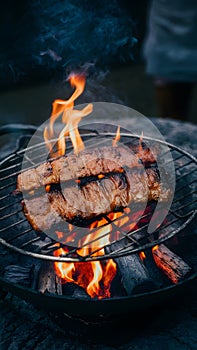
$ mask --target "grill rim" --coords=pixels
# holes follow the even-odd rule
[[[80,262],[104,260],[117,257],[117,253],[111,253],[107,254],[88,258],[80,257],[76,258],[74,257],[70,258],[65,256],[66,257],[57,257],[49,255],[37,253],[30,251],[22,249],[16,246],[9,243],[4,239],[0,237],[0,243],[8,248],[13,250],[21,254],[32,257],[47,261],[66,262]],[[157,244],[164,242],[177,234],[181,231],[192,221],[193,221],[197,213],[197,209],[194,209],[189,215],[188,219],[184,223],[174,230],[169,234],[154,241],[146,243],[139,247],[135,248],[130,251],[123,251],[120,253],[118,253],[118,257],[125,256],[130,254],[134,254],[141,251],[152,247]],[[179,152],[184,156],[189,157],[193,162],[197,164],[197,160],[195,156],[191,155],[190,153],[179,147],[166,141],[152,138],[153,137],[144,136],[143,139],[147,141],[153,141],[159,143]],[[17,150],[16,150],[0,161],[0,167],[6,162],[19,154],[23,154],[29,147]],[[129,133],[121,132],[122,137],[136,138],[140,138],[140,135]],[[99,137],[100,136],[114,136],[117,134],[114,132],[99,132]],[[96,133],[98,137],[98,132],[94,131],[86,133],[83,133],[83,136],[94,137]],[[45,145],[44,141],[33,146],[35,148],[39,145]],[[25,126],[23,131],[27,132],[29,126]],[[33,131],[33,126],[32,128],[29,132]],[[37,130],[35,126],[34,131]],[[61,246],[56,248],[59,249]],[[1,128],[0,131],[1,134]],[[135,231],[132,232],[135,233]]]
[[[189,286],[195,286],[197,281],[197,272],[177,284],[173,284],[159,289],[138,294],[118,297],[99,299],[90,298],[88,300],[81,297],[80,298],[75,298],[71,296],[52,294],[53,293],[44,294],[27,287],[22,286],[19,284],[9,282],[0,276],[0,288],[9,291],[18,297],[23,299],[48,311],[64,314],[70,318],[83,321],[90,323],[94,322],[102,322],[113,317],[133,313],[131,314],[142,312],[153,307],[155,307],[178,295],[183,295],[183,294]]]

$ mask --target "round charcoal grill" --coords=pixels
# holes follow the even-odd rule
[[[148,233],[147,230],[152,214],[150,212],[143,214],[142,218],[144,222],[140,227],[127,232],[124,230],[124,225],[118,228],[120,235],[120,240],[127,243],[109,253],[103,255],[95,256],[95,251],[83,257],[77,255],[77,249],[81,249],[80,245],[63,256],[57,257],[53,255],[54,251],[63,246],[63,243],[57,248],[55,239],[46,239],[45,234],[34,231],[23,214],[21,203],[22,197],[14,192],[16,188],[17,177],[21,170],[21,165],[26,152],[28,150],[28,157],[31,153],[31,149],[24,148],[24,144],[19,146],[19,149],[4,159],[0,163],[0,210],[1,214],[0,223],[0,243],[18,252],[33,257],[53,261],[70,262],[99,260],[106,259],[110,257],[115,258],[121,256],[135,253],[151,247],[160,243],[170,238],[186,227],[190,221],[194,218],[197,212],[195,207],[197,196],[195,181],[197,171],[196,166],[197,162],[196,158],[185,151],[175,146],[160,140],[144,137],[144,141],[153,141],[155,145],[162,144],[169,147],[175,167],[176,177],[176,188],[172,205],[167,216],[162,225],[153,233]],[[31,156],[31,165],[25,169],[33,168],[41,163],[39,161],[46,146],[44,142],[38,142],[38,144],[32,147],[32,155],[36,153],[36,158]],[[101,133],[83,132],[83,139],[94,140],[103,137],[114,137],[115,133]],[[122,138],[126,145],[132,139],[139,140],[139,136],[121,132]],[[120,219],[110,220],[107,215],[103,215],[108,224],[112,224],[113,229],[117,230],[116,222]],[[79,226],[76,230],[80,232],[81,228]],[[29,158],[25,162],[29,165]],[[128,214],[123,214],[122,219]],[[94,229],[93,233],[99,229]]]
[[[25,158],[26,169],[32,168],[40,164],[46,146],[42,139],[38,139],[37,144],[28,149],[27,147],[30,136],[37,128],[31,127],[18,126],[18,132],[24,131],[25,135],[18,138],[16,148],[13,152],[0,161],[0,243],[6,250],[11,249],[14,253],[44,262],[76,262],[100,260],[105,260],[111,258],[117,258],[143,251],[170,239],[186,227],[195,217],[197,212],[196,207],[197,193],[195,180],[197,171],[197,159],[182,149],[166,142],[144,136],[144,141],[153,143],[157,146],[169,146],[172,158],[169,162],[173,161],[176,175],[176,189],[171,207],[165,220],[154,233],[148,233],[147,230],[152,213],[145,211],[142,217],[142,225],[127,232],[124,226],[118,227],[120,234],[119,239],[111,243],[106,247],[98,247],[106,252],[102,255],[95,256],[95,251],[82,257],[76,253],[80,247],[69,249],[69,252],[58,257],[54,255],[55,251],[65,245],[61,243],[57,246],[57,240],[48,237],[45,233],[34,231],[24,215],[21,203],[22,195],[15,192],[17,177],[21,170],[21,165],[27,150],[32,159]],[[141,309],[159,302],[166,297],[174,294],[174,285],[165,287],[160,290],[132,296],[99,300],[77,300],[61,295],[45,295],[17,285],[11,284],[0,277],[0,284],[26,299],[42,304],[56,310],[68,312],[69,314],[86,315],[122,313],[122,307],[126,312],[131,309],[136,310]],[[84,141],[93,142],[115,137],[115,132],[105,132],[83,129],[81,133]],[[121,142],[128,146],[135,141],[139,144],[139,136],[121,130]],[[106,225],[111,224],[113,229],[117,230],[116,222],[120,219],[110,220],[105,214],[104,217],[107,221]],[[1,133],[16,132],[17,127],[3,127]],[[188,277],[187,282],[197,277],[194,270],[192,274]],[[128,305],[125,301],[133,299],[134,303]],[[180,291],[185,281],[178,283]],[[64,309],[62,304],[63,300],[67,302]],[[87,302],[92,305],[87,311]],[[73,312],[73,301],[77,310]],[[113,245],[119,241],[125,244]],[[77,227],[80,233],[81,227]],[[122,218],[128,214],[124,213]]]

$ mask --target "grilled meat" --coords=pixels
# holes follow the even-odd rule
[[[30,169],[18,175],[17,188],[20,191],[28,191],[47,185],[84,177],[93,176],[101,174],[107,174],[113,172],[121,172],[125,168],[142,167],[142,165],[138,158],[127,148],[122,146],[116,147],[109,147],[105,146],[97,149],[92,150],[88,149],[81,152],[79,156],[73,155],[63,156],[53,161],[42,164],[34,169]]]
[[[45,195],[30,199],[25,199],[23,204],[24,208],[24,212],[27,219],[34,229],[38,231],[43,231],[47,230],[52,226],[58,224],[59,224],[62,219],[60,215],[59,215],[57,211],[49,201],[49,197],[47,193]]]
[[[61,192],[57,190],[51,192],[33,199],[25,200],[24,212],[29,222],[30,222],[34,229],[44,231],[50,229],[53,225],[58,224],[62,221],[67,221],[71,222],[83,219],[88,220],[102,214],[106,214],[115,210],[119,210],[133,203],[145,203],[149,200],[156,199],[160,196],[160,187],[159,178],[156,171],[150,168],[148,173],[134,169],[122,174],[115,174],[97,181],[92,181],[82,186],[61,187]],[[165,192],[165,197],[168,198],[169,194]]]

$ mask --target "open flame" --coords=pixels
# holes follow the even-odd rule
[[[58,136],[57,151],[54,155],[60,156],[65,154],[66,148],[66,137],[70,137],[75,153],[77,154],[84,149],[84,144],[78,129],[78,125],[82,118],[90,114],[93,109],[93,105],[89,104],[81,110],[74,109],[74,101],[81,95],[84,90],[85,86],[85,76],[82,74],[71,74],[68,79],[72,87],[75,87],[75,91],[68,100],[64,100],[58,99],[53,102],[52,111],[50,119],[49,127],[46,127],[44,131],[44,137],[46,144],[52,154],[53,146],[54,144],[50,141],[57,135],[54,128],[54,124],[57,119],[61,117],[64,126]]]
[[[85,86],[85,76],[82,74],[71,74],[68,79],[71,85],[75,90],[68,100],[57,99],[53,103],[49,126],[46,127],[44,131],[44,139],[52,157],[61,156],[65,154],[66,150],[66,141],[68,137],[71,140],[75,154],[78,155],[85,147],[79,132],[78,126],[82,118],[90,114],[93,109],[93,105],[89,104],[81,110],[74,109],[74,101],[83,93]],[[116,263],[111,259],[101,262],[99,261],[75,263],[67,263],[55,262],[54,266],[56,273],[61,279],[62,283],[73,282],[84,288],[91,297],[97,297],[99,298],[110,297],[110,285],[116,273]],[[104,249],[99,249],[102,247],[110,243],[108,234],[112,230],[111,225],[101,227],[105,224],[104,219],[91,224],[90,229],[90,233],[79,244],[83,247],[76,252],[82,256],[84,256],[95,251],[94,256],[104,255]],[[60,256],[68,253],[68,249],[66,247],[57,249],[54,253],[55,256]],[[63,126],[58,135],[54,124],[61,118]],[[71,235],[67,238],[67,242],[71,243],[74,236],[73,227],[70,223],[69,228]],[[120,138],[120,127],[118,127],[116,136],[112,143],[115,147]],[[64,232],[56,231],[57,238],[61,240],[64,236]],[[46,192],[50,192],[50,185],[46,185]],[[104,174],[99,174],[98,179],[104,178]],[[92,232],[96,227],[100,227],[93,235]],[[76,183],[81,182],[77,178]],[[56,146],[56,150],[54,152],[54,146]],[[57,139],[56,143],[53,141]]]
[[[54,266],[56,273],[61,279],[62,283],[71,282],[75,283],[84,288],[89,295],[93,298],[96,297],[100,299],[110,297],[110,291],[111,283],[116,274],[116,263],[111,259],[103,261],[81,262],[71,263],[67,263],[55,262]],[[93,222],[90,226],[90,233],[84,238],[82,238],[80,244],[81,248],[77,250],[78,255],[82,256],[82,257],[92,253],[93,256],[97,256],[104,255],[104,246],[110,243],[109,234],[112,231],[111,224],[104,226],[107,222],[104,218],[102,220]],[[54,252],[55,257],[56,256],[64,255],[69,252],[67,248],[60,248]],[[100,228],[93,233],[91,231],[96,228]]]
[[[61,279],[62,283],[72,282],[84,288],[89,295],[93,298],[97,297],[99,299],[110,297],[110,288],[117,271],[116,263],[111,259],[99,261],[70,263],[54,262],[54,268],[56,273]],[[79,241],[79,245],[81,248],[77,250],[77,254],[84,257],[90,254],[93,256],[100,256],[105,254],[104,247],[114,241],[120,239],[121,234],[118,228],[124,227],[127,232],[135,227],[137,223],[133,222],[134,217],[129,208],[125,208],[124,213],[121,212],[111,213],[106,216],[113,221],[113,225],[117,228],[116,230],[105,218],[91,223],[88,234]],[[56,256],[66,255],[69,251],[67,247],[58,249],[53,253]],[[70,236],[66,238],[65,243],[71,242],[74,234],[74,226],[70,225]],[[65,234],[56,230],[57,237],[62,238]]]
[[[115,138],[112,140],[112,146],[115,147],[119,141],[121,136],[120,133],[120,126],[118,126]]]
[[[69,83],[70,82],[71,86],[75,88],[74,92],[68,100],[56,99],[53,103],[52,108],[52,112],[50,118],[49,126],[45,127],[43,135],[44,139],[52,157],[55,156],[61,156],[65,154],[66,150],[66,138],[69,137],[72,143],[75,154],[79,154],[85,147],[82,139],[78,130],[78,126],[82,118],[92,113],[93,109],[93,105],[89,104],[81,110],[74,109],[74,102],[83,92],[85,88],[85,76],[82,74],[76,74],[72,73],[68,78]],[[63,128],[59,133],[59,135],[56,135],[56,130],[54,126],[55,123],[60,117],[63,124]],[[120,139],[120,126],[118,126],[116,135],[112,142],[112,146],[115,147]],[[58,139],[56,146],[57,148],[56,152],[53,151],[54,143],[53,139]]]
[[[51,157],[64,155],[66,151],[66,142],[68,138],[71,140],[75,154],[78,155],[85,147],[84,143],[79,133],[78,126],[82,118],[90,114],[93,110],[93,105],[89,104],[81,110],[74,109],[74,101],[83,93],[85,86],[85,78],[83,74],[71,74],[68,79],[71,85],[75,90],[68,100],[57,99],[53,103],[49,126],[44,129],[44,138],[47,146],[50,152]],[[61,279],[62,283],[67,283],[71,282],[83,287],[92,298],[96,297],[100,299],[110,297],[110,291],[111,283],[116,274],[117,267],[113,259],[99,261],[68,263],[55,261],[54,268],[56,273]],[[112,222],[114,219],[113,226],[105,219],[95,221],[91,224],[87,235],[80,240],[79,245],[81,248],[77,250],[77,254],[84,257],[90,254],[95,257],[105,255],[104,247],[114,241],[120,238],[120,227],[123,227],[128,232],[136,227],[135,217],[131,213],[129,208],[125,208],[124,212],[111,213],[107,215]],[[66,236],[64,244],[73,242],[75,238],[74,226],[69,224],[70,235]],[[57,248],[53,255],[57,257],[63,256],[69,252],[69,248],[65,247],[63,248],[59,247],[57,242]],[[116,135],[112,142],[112,146],[115,147],[120,139],[120,127],[118,127]],[[60,117],[63,125],[61,131],[57,132],[60,128],[55,128],[55,124]],[[56,231],[57,238],[62,239],[66,235],[62,232]],[[140,139],[139,153],[142,151],[142,146],[143,134]],[[50,185],[46,185],[46,192],[50,192]],[[98,174],[98,179],[102,178],[106,175]],[[80,179],[76,179],[76,183],[80,183]],[[54,151],[54,145],[56,148]]]

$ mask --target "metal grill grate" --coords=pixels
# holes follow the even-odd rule
[[[145,137],[145,141],[152,141],[157,145],[165,145],[169,147],[174,163],[176,174],[176,190],[171,208],[166,218],[163,223],[153,234],[149,234],[147,230],[152,213],[152,205],[149,206],[141,218],[140,225],[131,230],[127,231],[128,223],[118,228],[118,218],[114,220],[110,220],[109,215],[103,215],[107,223],[105,225],[112,225],[113,231],[119,233],[120,248],[112,249],[111,253],[106,253],[95,257],[96,252],[104,248],[103,246],[82,257],[77,253],[80,247],[74,248],[69,248],[69,252],[59,257],[54,256],[55,251],[64,245],[50,238],[43,233],[34,231],[24,216],[21,204],[22,194],[15,194],[17,177],[21,170],[22,161],[27,165],[27,169],[32,168],[42,163],[42,158],[45,153],[45,143],[38,140],[37,144],[28,149],[28,155],[32,152],[31,161],[28,157],[24,159],[27,149],[25,145],[27,140],[24,138],[23,142],[18,142],[19,148],[0,162],[0,243],[16,251],[29,256],[46,260],[68,262],[101,260],[135,253],[157,244],[170,238],[186,227],[196,214],[195,204],[197,199],[197,193],[195,180],[197,171],[196,165],[197,159],[183,150],[166,142]],[[90,141],[96,138],[98,143],[101,137],[114,137],[114,133],[108,133],[88,132],[83,135],[84,138]],[[139,141],[139,136],[125,133],[120,133],[126,144],[135,138]],[[123,212],[121,219],[127,216],[127,212]],[[74,230],[80,233],[81,228],[79,227]],[[95,228],[91,233],[92,235],[99,228]]]

